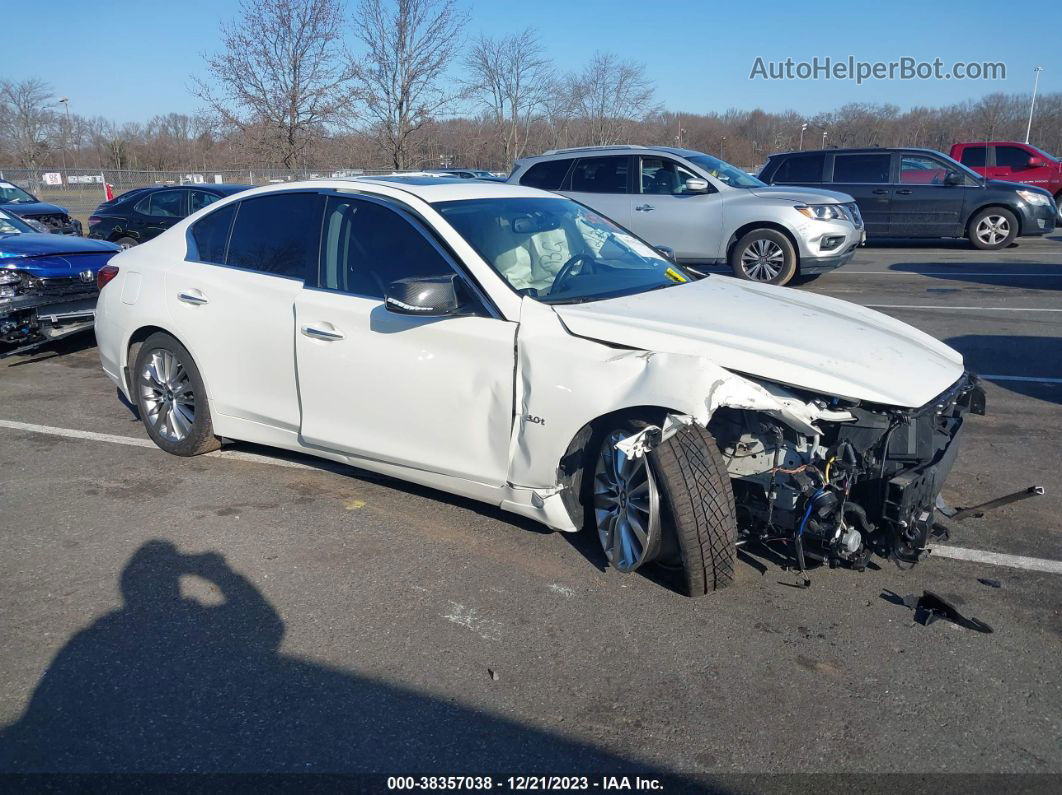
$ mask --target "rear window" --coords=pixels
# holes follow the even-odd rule
[[[780,182],[803,183],[820,183],[822,179],[824,156],[820,154],[810,154],[806,155],[795,155],[787,157],[771,178],[771,182],[776,183]]]
[[[871,183],[875,184],[888,183],[891,158],[889,153],[873,154],[859,154],[835,155],[833,183]]]
[[[192,237],[197,250],[196,261],[215,264],[224,264],[230,229],[235,212],[236,204],[229,204],[199,220],[192,226]]]
[[[986,146],[969,146],[962,150],[960,162],[967,166],[976,167],[984,167],[986,164]]]
[[[628,193],[628,175],[630,158],[626,156],[581,158],[573,170],[571,178],[571,192]]]
[[[520,184],[524,186],[554,191],[559,190],[572,161],[571,159],[556,160],[539,162],[530,167],[519,180]]]
[[[226,261],[228,265],[295,279],[306,280],[311,267],[315,268],[318,259],[323,206],[323,198],[319,193],[275,193],[238,202],[238,208],[230,237]]]

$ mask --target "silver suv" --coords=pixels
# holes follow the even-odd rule
[[[591,207],[654,244],[671,249],[677,261],[694,266],[728,264],[739,278],[771,284],[786,284],[796,276],[810,276],[845,265],[865,238],[862,219],[853,197],[834,191],[770,186],[726,162],[700,152],[677,148],[628,145],[563,149],[516,161],[509,183],[555,191]]]

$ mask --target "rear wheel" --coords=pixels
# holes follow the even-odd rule
[[[1008,246],[1017,237],[1018,225],[1016,217],[1007,209],[996,207],[991,207],[978,212],[970,221],[967,237],[975,247],[984,250],[997,250]]]
[[[136,356],[132,386],[141,418],[151,439],[164,451],[181,456],[192,456],[218,449],[221,441],[214,435],[202,378],[189,352],[175,339],[166,333],[154,333],[142,344]]]
[[[130,237],[125,236],[113,241],[118,245],[124,250],[128,249],[136,245],[137,245],[137,241]]]
[[[783,285],[789,282],[797,272],[798,264],[797,253],[791,241],[782,233],[772,229],[754,229],[740,238],[730,251],[729,263],[735,275],[739,278],[762,283],[777,285]]]
[[[712,437],[704,428],[689,426],[659,445],[648,455],[629,460],[614,444],[646,427],[644,422],[626,422],[602,434],[588,490],[592,505],[592,522],[611,566],[628,573],[654,561],[675,571],[681,592],[696,597],[727,586],[732,582],[736,547],[736,520],[733,494],[723,460]]]

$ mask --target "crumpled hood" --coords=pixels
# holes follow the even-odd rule
[[[853,197],[842,192],[813,188],[806,188],[791,186],[768,186],[748,189],[753,195],[761,198],[782,200],[812,204],[849,203],[854,201]]]
[[[0,205],[5,210],[19,216],[26,216],[49,215],[57,214],[68,215],[68,211],[64,208],[56,205],[45,202],[37,201],[38,202],[15,203],[8,203]]]
[[[757,284],[714,274],[697,282],[625,297],[582,304],[553,306],[566,327],[576,335],[649,351],[703,356],[726,369],[823,394],[906,408],[921,407],[954,383],[964,373],[962,355],[930,336],[889,316],[852,303],[788,288]]]
[[[74,236],[36,233],[0,236],[0,259],[44,256],[57,254],[62,255],[89,253],[116,252],[121,250],[119,246],[109,242]]]

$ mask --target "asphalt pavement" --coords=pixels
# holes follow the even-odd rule
[[[882,560],[873,571],[817,570],[808,589],[770,559],[745,558],[735,587],[700,600],[684,599],[650,577],[609,571],[593,538],[556,533],[480,504],[362,472],[242,444],[195,460],[170,457],[155,448],[100,370],[91,335],[0,363],[0,736],[0,770],[618,774],[635,772],[726,789],[786,788],[786,778],[749,785],[748,773],[1051,774],[1024,781],[1035,790],[1057,786],[1062,769],[1062,574],[1027,561],[1062,562],[1062,300],[1062,235],[991,254],[957,243],[868,246],[847,266],[800,288],[879,308],[957,347],[987,380],[988,416],[972,417],[944,497],[963,507],[1036,484],[1048,493],[955,525],[949,543],[909,572]],[[987,635],[942,620],[923,627],[902,599],[927,589],[945,596],[995,630]],[[948,548],[972,550],[984,560],[947,558]]]

